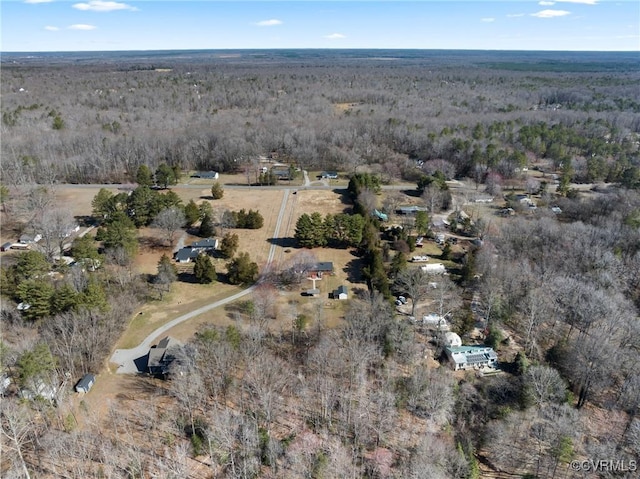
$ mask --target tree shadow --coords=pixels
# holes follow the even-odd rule
[[[350,195],[348,191],[348,189],[344,189],[340,188],[341,189],[335,189],[331,190],[337,195],[339,195],[340,200],[342,204],[353,206],[353,202]]]
[[[97,225],[97,221],[96,220],[93,216],[87,215],[82,215],[80,216],[75,216],[75,218],[80,226],[83,227],[95,226]]]
[[[421,193],[417,188],[415,189],[399,190],[399,191],[407,196],[412,197],[418,198],[421,197]]]
[[[297,242],[295,238],[291,237],[287,237],[281,238],[283,237],[279,238],[268,238],[267,241],[271,244],[282,247],[287,248],[294,248],[297,246]]]
[[[139,243],[142,247],[151,251],[156,252],[164,250],[170,253],[171,247],[167,246],[167,244],[161,239],[156,237],[150,236],[140,236],[139,239]]]
[[[193,272],[180,272],[177,277],[180,282],[191,284],[198,284],[198,281],[197,281]]]
[[[343,269],[344,272],[347,273],[347,278],[349,282],[354,283],[363,282],[362,272],[364,265],[364,259],[360,257],[356,257],[348,262]]]

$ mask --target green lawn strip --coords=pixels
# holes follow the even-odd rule
[[[131,321],[127,329],[118,343],[116,348],[123,349],[133,348],[138,345],[150,334],[156,329],[176,318],[211,303],[221,300],[242,290],[243,288],[229,285],[217,283],[213,285],[193,285],[194,289],[192,297],[196,297],[199,299],[186,303],[176,305],[171,293],[166,295],[162,301],[156,301],[150,303],[152,307],[147,311],[136,314]],[[151,315],[160,310],[168,310],[170,311],[166,318],[158,321],[150,322]]]

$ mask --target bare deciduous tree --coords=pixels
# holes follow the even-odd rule
[[[160,211],[152,223],[152,227],[163,230],[166,242],[172,247],[174,242],[176,232],[185,225],[186,221],[183,208],[178,207],[171,207]]]

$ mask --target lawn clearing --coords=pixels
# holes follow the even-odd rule
[[[196,309],[227,297],[238,292],[244,288],[221,283],[216,283],[209,285],[193,284],[177,282],[172,285],[171,292],[167,294],[162,301],[150,301],[140,308],[134,316],[126,331],[116,345],[116,349],[126,349],[135,347],[157,328],[176,318]]]

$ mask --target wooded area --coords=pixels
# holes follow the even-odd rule
[[[640,77],[637,56],[594,54],[426,52],[281,52],[227,56],[210,53],[108,55],[100,60],[77,56],[2,59],[2,234],[13,228],[42,233],[40,248],[2,256],[0,470],[1,477],[334,478],[523,478],[636,477],[640,451]],[[86,373],[101,373],[111,381],[110,354],[141,304],[167,301],[176,280],[214,289],[220,284],[249,286],[259,279],[249,296],[225,306],[230,325],[205,324],[179,348],[165,378],[139,375],[118,384],[127,389],[100,410],[89,410],[83,396],[73,397],[72,384]],[[271,226],[265,213],[280,206],[215,208],[227,193],[219,182],[206,184],[207,198],[187,201],[170,188],[195,170],[233,174],[257,185],[289,185],[299,171],[339,171],[342,182],[335,190],[345,209],[340,213],[309,212],[291,219],[292,238],[270,238],[290,255],[276,268],[262,268],[239,246],[242,233]],[[498,352],[499,371],[454,371],[446,355],[443,332],[415,319],[424,304],[467,344],[486,345]],[[320,278],[317,254],[347,250],[352,262],[336,265],[354,285],[347,300],[301,302],[303,283]],[[115,193],[98,185],[89,217],[77,218],[57,205],[52,186],[65,183],[124,184],[127,188]],[[181,248],[186,233],[203,238],[221,237],[216,256],[198,253],[188,274],[163,252]],[[133,266],[147,228],[156,232],[162,254],[155,274],[141,273]],[[289,165],[286,181],[260,170],[267,158]],[[440,260],[444,275],[410,263],[411,254]],[[93,232],[65,243],[77,221]],[[79,267],[62,264],[62,252],[69,251]],[[618,466],[595,466],[596,461],[613,461]],[[247,196],[263,190],[247,186]],[[405,204],[419,209],[403,214]]]

